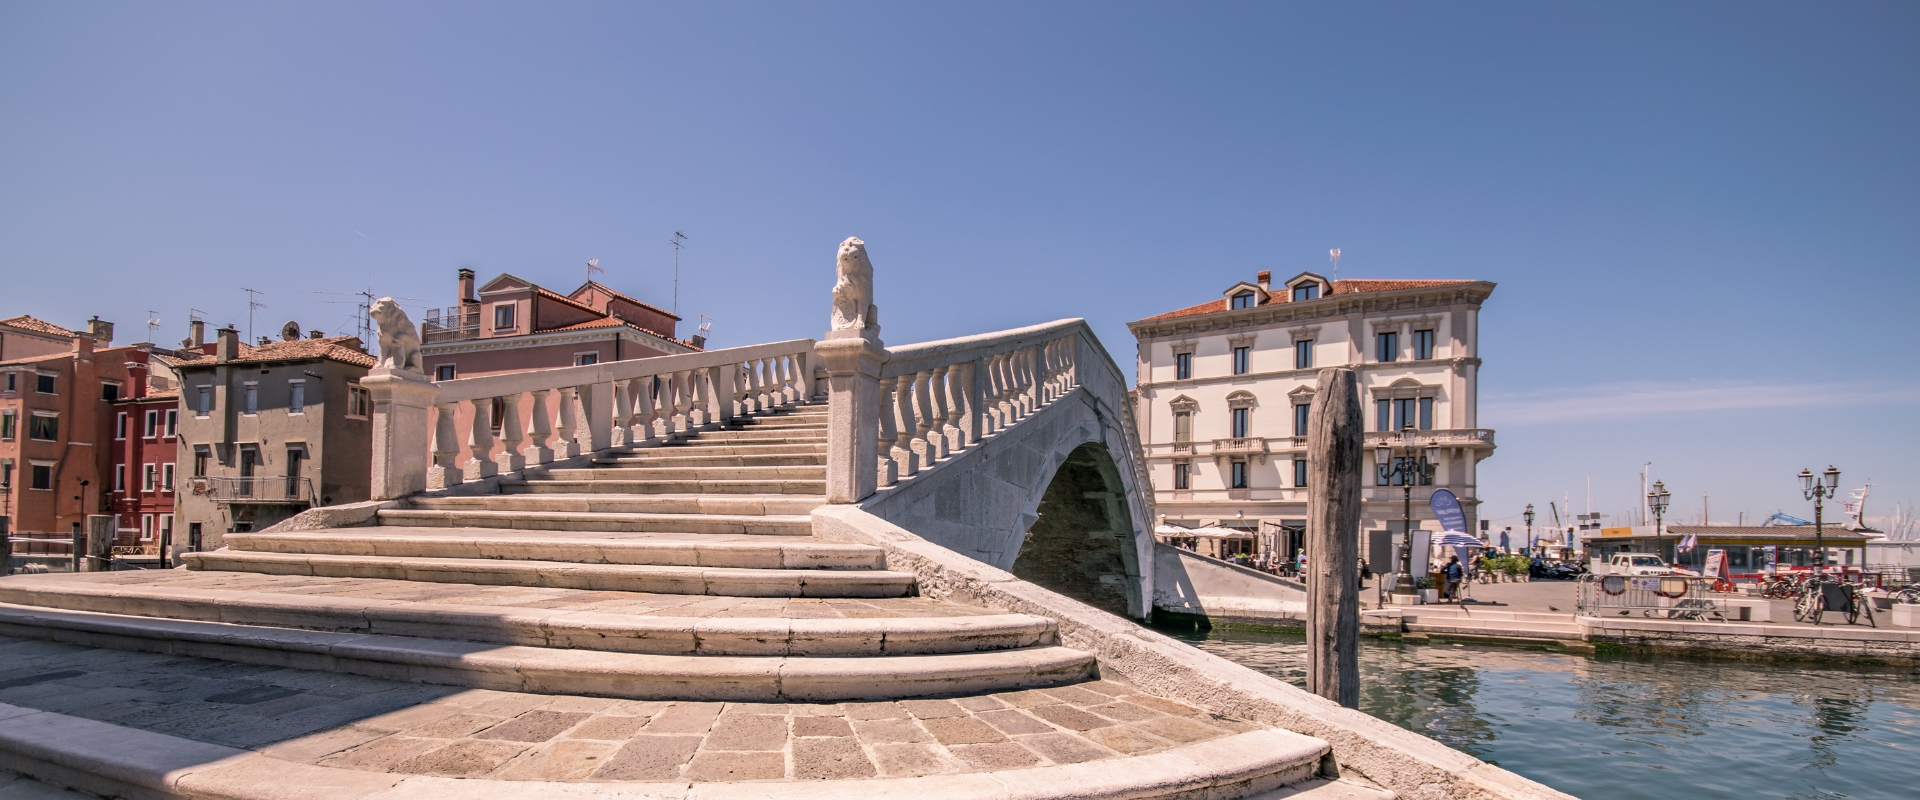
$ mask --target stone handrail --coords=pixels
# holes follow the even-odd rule
[[[789,405],[811,397],[813,339],[799,339],[721,350],[430,382],[415,372],[376,368],[361,383],[370,391],[374,418],[373,499],[390,499],[424,489],[439,489],[615,447],[638,445],[730,421],[736,416]],[[434,409],[432,427],[427,426],[427,408]]]

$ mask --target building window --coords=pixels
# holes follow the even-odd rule
[[[1183,443],[1192,441],[1192,411],[1177,411],[1174,415],[1174,441]]]
[[[163,543],[171,543],[174,524],[174,518],[172,514],[164,514],[159,516],[159,525],[161,537]]]
[[[128,416],[127,412],[117,412],[116,417],[114,431],[114,440],[123,440],[127,438],[128,422]]]
[[[12,410],[0,411],[0,441],[11,441],[16,437],[17,418],[16,413]]]
[[[598,353],[579,353],[574,355],[574,366],[580,366],[598,364]]]
[[[208,386],[199,386],[197,390],[196,416],[200,418],[207,418],[210,414],[212,406],[212,387]]]
[[[1320,287],[1317,283],[1309,283],[1293,288],[1292,293],[1292,300],[1296,302],[1318,299]]]
[[[44,394],[56,394],[56,376],[49,374],[38,374],[37,379],[36,392]]]
[[[155,514],[143,514],[141,520],[140,537],[141,541],[151,541],[155,528]]]
[[[192,552],[197,552],[201,549],[203,532],[203,523],[195,522],[190,522],[188,526],[188,536],[187,551]]]
[[[1231,483],[1230,488],[1237,489],[1248,489],[1247,462],[1244,460],[1233,460],[1231,464]]]
[[[1376,400],[1376,422],[1375,427],[1377,431],[1396,431],[1411,426],[1419,430],[1431,430],[1433,422],[1433,398],[1404,398],[1402,399]]]
[[[159,490],[164,493],[171,493],[174,489],[176,478],[176,465],[172,461],[161,465],[161,483]]]
[[[1250,346],[1233,347],[1232,355],[1233,361],[1233,374],[1238,375],[1247,374],[1250,370]]]
[[[348,389],[348,401],[347,412],[348,416],[364,418],[370,416],[370,391],[358,386],[350,385]]]
[[[10,459],[0,459],[0,490],[10,490],[13,482],[14,462]]]
[[[29,488],[36,490],[53,490],[53,463],[30,463]]]
[[[258,385],[254,382],[245,382],[243,390],[243,415],[258,415]]]
[[[173,438],[177,436],[178,420],[178,409],[167,409],[165,416],[165,436],[168,438]]]
[[[206,477],[211,457],[210,447],[204,445],[194,447],[193,477]]]
[[[454,380],[456,375],[456,365],[448,364],[444,364],[436,366],[435,381],[447,381]]]
[[[1397,339],[1397,332],[1382,332],[1377,335],[1377,348],[1376,359],[1383,364],[1396,361],[1398,348]]]
[[[1419,398],[1418,429],[1423,430],[1433,430],[1433,398]]]
[[[158,465],[153,463],[148,463],[144,465],[143,474],[143,493],[154,493],[157,489],[159,474]]]
[[[1307,404],[1295,404],[1294,409],[1294,436],[1303,437],[1309,435],[1311,406]]]
[[[1175,380],[1188,380],[1192,378],[1192,353],[1183,352],[1175,354]]]
[[[1233,408],[1231,412],[1231,436],[1236,439],[1249,437],[1250,408]]]
[[[1187,463],[1174,463],[1174,488],[1177,490],[1190,490],[1191,486],[1191,464]]]
[[[1414,359],[1419,360],[1428,360],[1434,357],[1435,332],[1431,330],[1415,330],[1413,339],[1414,349]]]
[[[1313,340],[1301,340],[1294,343],[1296,365],[1295,369],[1307,369],[1313,367]]]
[[[126,475],[127,465],[121,464],[115,465],[112,491],[116,493],[125,493]]]
[[[17,391],[17,373],[13,372],[6,372],[4,382],[4,391],[9,392],[13,392]]]
[[[41,441],[56,441],[58,436],[58,420],[56,415],[35,412],[29,423],[29,438]]]
[[[102,395],[102,400],[108,402],[113,402],[119,399],[121,386],[117,383],[111,382],[103,382],[101,387]]]
[[[515,327],[515,303],[501,303],[494,306],[494,328],[499,329],[506,329]]]
[[[150,439],[156,438],[160,432],[160,412],[157,410],[149,410],[145,412],[143,438]]]
[[[303,414],[305,402],[305,388],[303,378],[289,381],[290,394],[289,409],[289,414]]]
[[[1306,487],[1308,483],[1308,461],[1304,459],[1298,459],[1293,461],[1294,481],[1294,487]]]
[[[1234,294],[1231,298],[1231,309],[1244,309],[1254,307],[1256,303],[1256,294],[1249,290]]]

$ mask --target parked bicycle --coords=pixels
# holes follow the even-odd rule
[[[1805,585],[1805,590],[1795,603],[1794,612],[1795,619],[1803,623],[1820,624],[1826,612],[1845,613],[1848,624],[1856,624],[1861,616],[1865,616],[1870,626],[1877,628],[1877,622],[1874,616],[1872,600],[1864,591],[1863,586],[1823,577],[1818,579],[1809,579]]]

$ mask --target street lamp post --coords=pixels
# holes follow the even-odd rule
[[[1526,540],[1530,549],[1533,542],[1531,532],[1531,527],[1536,517],[1533,504],[1528,503],[1523,514],[1523,518],[1526,530]]]
[[[1656,480],[1647,496],[1650,508],[1656,517],[1655,534],[1655,556],[1664,558],[1663,549],[1664,545],[1663,536],[1663,516],[1670,499],[1670,493],[1664,489],[1663,481]]]
[[[1382,479],[1389,482],[1398,479],[1403,487],[1403,532],[1404,542],[1401,554],[1399,575],[1393,591],[1397,594],[1412,594],[1416,589],[1411,573],[1412,563],[1411,489],[1415,482],[1431,480],[1438,457],[1437,447],[1427,446],[1425,459],[1415,459],[1418,446],[1413,425],[1407,424],[1400,431],[1398,446],[1384,444],[1376,449],[1376,466]]]
[[[1816,550],[1814,562],[1814,575],[1817,580],[1821,575],[1825,557],[1822,516],[1824,499],[1831,499],[1836,493],[1840,472],[1831,465],[1826,471],[1817,477],[1806,468],[1799,475],[1803,488],[1803,495],[1815,503]]]

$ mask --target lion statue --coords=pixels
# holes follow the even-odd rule
[[[864,242],[856,237],[849,237],[839,245],[837,263],[837,279],[833,291],[831,330],[863,330],[876,327],[877,310],[872,302],[873,294],[872,286],[873,268],[864,247]]]
[[[382,297],[372,305],[369,312],[377,327],[377,336],[381,357],[380,366],[398,370],[421,371],[420,352],[421,341],[418,330],[398,304],[390,297]]]

